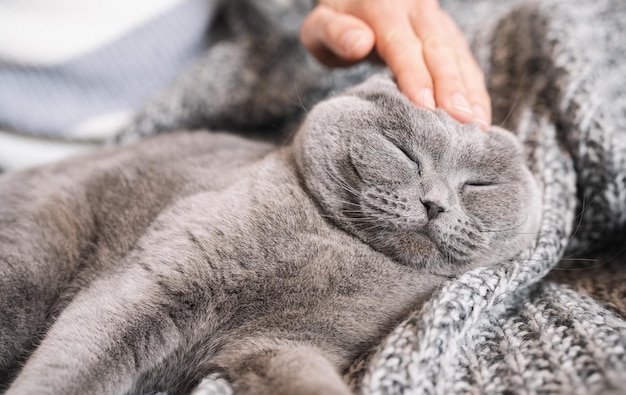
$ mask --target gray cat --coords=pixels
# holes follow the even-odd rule
[[[512,134],[496,128],[485,134],[474,125],[460,125],[443,113],[422,110],[408,102],[389,78],[380,75],[313,108],[290,145],[280,148],[227,134],[199,132],[165,135],[128,147],[0,177],[0,378],[8,394],[106,394],[159,392],[186,393],[209,372],[223,372],[239,394],[350,394],[341,377],[355,358],[367,352],[410,312],[418,308],[444,281],[472,268],[510,259],[533,242],[538,228],[540,191],[525,165],[520,144]]]

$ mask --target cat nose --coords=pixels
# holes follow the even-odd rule
[[[429,221],[432,220],[437,217],[440,213],[445,211],[445,209],[439,204],[431,200],[422,200],[422,203],[425,207],[427,212],[427,216]]]

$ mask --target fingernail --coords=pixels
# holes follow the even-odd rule
[[[423,105],[428,109],[431,110],[435,110],[436,106],[434,96],[432,90],[428,89],[429,88],[425,88],[420,91],[420,96],[422,100]]]
[[[475,118],[475,120],[483,130],[487,130],[489,126],[487,119],[486,113],[482,107],[475,104],[472,108]]]
[[[349,30],[341,37],[340,45],[345,54],[351,54],[358,51],[364,44],[366,39],[360,30]]]
[[[453,94],[450,101],[451,107],[457,110],[473,117],[474,115],[469,103],[465,97],[465,96],[458,92]]]

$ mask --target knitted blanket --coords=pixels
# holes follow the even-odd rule
[[[543,221],[535,246],[515,259],[492,267],[476,269],[446,283],[425,306],[399,325],[377,349],[354,364],[346,376],[356,392],[367,394],[425,394],[626,393],[626,118],[626,3],[622,0],[569,0],[521,1],[450,0],[441,2],[470,38],[477,57],[485,71],[494,106],[494,122],[515,132],[527,147],[528,164],[543,187]],[[299,23],[311,5],[307,0],[276,0],[259,2],[240,0],[224,3],[220,20],[221,38],[195,66],[145,108],[134,124],[118,136],[118,142],[132,141],[149,135],[184,128],[219,128],[241,133],[262,129],[258,137],[281,141],[292,133],[303,112],[328,94],[358,82],[378,68],[366,65],[333,71],[322,68],[307,56],[296,40]],[[201,383],[194,394],[218,394],[231,392],[225,380],[211,376]]]

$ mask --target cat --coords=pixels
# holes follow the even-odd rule
[[[156,391],[187,394],[202,377],[213,372],[223,373],[239,394],[350,394],[341,376],[355,359],[373,348],[408,314],[421,306],[445,281],[468,270],[510,259],[534,243],[540,220],[540,189],[525,163],[520,142],[510,133],[495,127],[485,133],[474,124],[461,125],[441,111],[432,112],[415,107],[398,90],[393,80],[384,74],[318,104],[307,116],[290,144],[281,147],[220,132],[179,132],[149,139],[137,144],[0,177],[0,380],[9,394],[138,394]]]

